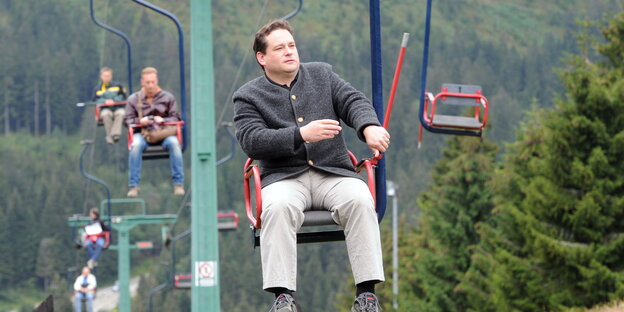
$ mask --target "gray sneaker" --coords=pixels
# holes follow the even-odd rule
[[[369,292],[365,292],[356,297],[352,308],[350,312],[380,312],[381,308],[378,302],[377,298],[374,294]]]
[[[273,304],[273,305],[269,311],[270,312],[301,312],[298,308],[292,296],[288,294],[280,294],[276,299]]]

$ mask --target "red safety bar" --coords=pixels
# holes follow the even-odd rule
[[[254,159],[248,158],[244,166],[244,182],[245,204],[247,216],[252,225],[256,229],[261,229],[261,221],[260,217],[262,213],[262,198],[261,191],[262,187],[260,175],[260,170],[258,165],[253,163]],[[354,166],[355,171],[359,173],[362,169],[366,169],[367,172],[368,186],[374,201],[376,203],[375,180],[373,167],[376,162],[376,158],[370,159],[363,159],[358,162],[357,158],[349,150],[348,152],[351,160]],[[255,188],[256,215],[252,210],[251,195],[250,179],[253,175]]]
[[[103,238],[105,239],[105,243],[103,247],[105,249],[109,247],[110,243],[110,231],[102,231],[104,232],[98,234],[92,235],[86,235],[84,244],[86,247],[86,244],[87,240],[91,240],[92,242],[96,242],[98,238]]]
[[[426,92],[425,95],[424,119],[430,126],[434,127],[439,126],[434,123],[434,119],[437,103],[439,99],[446,100],[446,97],[451,97],[470,98],[475,99],[475,103],[480,103],[483,108],[483,121],[480,120],[480,107],[476,106],[474,115],[475,119],[479,120],[480,124],[478,128],[468,128],[468,129],[481,130],[486,126],[487,122],[489,106],[487,98],[483,96],[480,90],[479,90],[474,94],[447,92],[448,88],[443,88],[441,92],[434,97],[431,92]],[[466,129],[465,127],[455,127],[446,125],[445,127],[453,128]],[[429,105],[431,105],[431,112],[429,115]]]
[[[177,133],[176,135],[181,147],[182,147],[183,143],[182,134],[182,126],[184,125],[184,121],[177,121],[175,122],[166,122],[161,124],[164,125],[175,125],[177,128]],[[137,124],[132,124],[128,126],[128,150],[131,150],[131,148],[133,140],[134,129],[143,127],[143,125]]]
[[[103,108],[112,107],[125,106],[127,102],[128,101],[117,101],[119,102],[107,103],[97,104],[95,107],[95,119],[97,122],[101,122],[101,116],[100,118],[101,109]]]

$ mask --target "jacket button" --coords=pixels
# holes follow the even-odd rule
[[[315,163],[311,160],[308,160],[309,165],[313,166],[314,164]]]
[[[302,117],[300,117],[296,120],[301,123],[302,122],[304,121],[304,118]]]
[[[297,96],[296,98],[296,95],[293,95],[291,96],[292,100],[296,100]]]

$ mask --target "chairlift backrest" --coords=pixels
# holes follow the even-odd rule
[[[457,84],[443,83],[442,86],[442,94],[448,93],[481,95],[481,87],[476,85],[467,85]],[[448,95],[442,95],[440,99],[440,103],[448,105],[471,106],[481,106],[479,99],[464,97],[459,97]]]

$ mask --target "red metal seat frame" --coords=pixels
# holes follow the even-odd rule
[[[254,159],[248,158],[244,166],[243,174],[244,179],[245,204],[247,216],[253,227],[256,230],[261,228],[262,200],[261,190],[262,188],[259,165],[253,163]],[[358,162],[357,158],[349,151],[349,156],[354,166],[354,169],[359,173],[362,169],[366,169],[368,182],[368,186],[374,201],[376,201],[374,172],[373,168],[375,161],[370,159],[363,159]],[[255,217],[253,211],[251,199],[251,187],[250,180],[253,175],[255,190]]]
[[[182,132],[182,126],[184,125],[184,121],[176,121],[174,122],[165,122],[160,125],[175,125],[177,129],[176,128],[177,132],[176,136],[181,147],[181,149],[183,145]],[[128,126],[128,150],[131,150],[133,140],[133,136],[136,128],[140,128],[144,127],[143,125],[139,124],[132,124]]]
[[[434,118],[436,111],[436,106],[439,99],[445,100],[448,97],[470,98],[475,99],[476,103],[480,103],[480,106],[475,106],[475,112],[474,117],[480,124],[478,128],[471,128],[448,126],[443,126],[449,128],[476,130],[482,130],[487,124],[489,106],[487,98],[483,96],[480,89],[475,94],[465,93],[448,92],[448,88],[442,88],[442,91],[434,97],[432,93],[428,92],[425,93],[425,102],[423,116],[426,122],[432,127],[439,127],[441,126],[434,123]],[[483,106],[483,120],[480,119],[480,107]],[[429,107],[431,105],[430,115],[429,113]]]
[[[95,107],[95,121],[98,122],[102,122],[100,114],[101,114],[102,107],[103,108],[116,107],[125,106],[127,102],[128,101],[117,101],[119,102],[107,103],[97,104]]]
[[[84,246],[86,246],[87,242],[87,240],[92,240],[90,241],[94,242],[99,238],[101,237],[105,239],[105,243],[103,247],[105,249],[107,249],[109,247],[110,243],[110,238],[111,232],[109,231],[103,231],[102,233],[93,235],[86,235],[85,237]],[[95,240],[91,238],[95,236]]]

